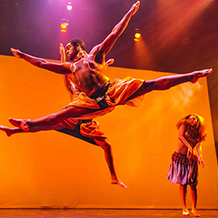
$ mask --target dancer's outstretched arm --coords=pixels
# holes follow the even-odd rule
[[[62,74],[71,73],[70,69],[71,65],[72,64],[68,62],[60,63],[56,63],[47,61],[44,59],[35,57],[20,51],[20,50],[12,48],[11,49],[11,50],[15,57],[21,58],[34,65],[40,68],[46,69],[53,72],[60,74]]]
[[[125,14],[121,21],[114,27],[112,31],[105,39],[102,43],[94,47],[90,53],[95,55],[97,51],[96,59],[95,57],[96,62],[101,63],[106,55],[111,49],[116,41],[126,28],[131,18],[138,10],[140,5],[140,1],[138,1],[134,4],[133,4],[129,11]]]

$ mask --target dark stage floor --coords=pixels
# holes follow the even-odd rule
[[[167,218],[165,217],[173,218],[184,217],[181,212],[181,210],[125,210],[117,209],[119,210],[106,209],[108,210],[100,209],[62,209],[64,210],[58,209],[49,209],[51,210],[43,209],[0,209],[0,218],[6,217],[15,218],[71,218],[69,217],[78,218],[96,218],[96,217],[100,218],[104,217],[111,218],[137,218],[135,217],[144,218]],[[199,210],[201,217],[212,218],[218,218],[218,210]],[[195,217],[191,213],[189,217]]]

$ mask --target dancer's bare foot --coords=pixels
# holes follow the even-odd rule
[[[113,179],[111,182],[111,184],[115,184],[119,185],[124,188],[126,189],[128,187],[118,179]]]
[[[192,83],[196,83],[201,77],[205,77],[211,74],[212,72],[212,68],[210,69],[204,69],[206,70],[197,71],[193,72],[193,79],[191,81]]]
[[[12,135],[11,128],[4,126],[0,125],[0,130],[4,131],[7,135],[9,137]]]
[[[188,216],[189,214],[189,213],[188,209],[183,209],[183,213],[182,211],[183,216]]]
[[[200,217],[200,215],[195,208],[194,210],[193,208],[192,212],[195,217]]]
[[[27,123],[26,124],[26,120],[20,119],[9,118],[9,122],[13,125],[22,129],[27,132],[28,130],[29,132],[29,127]]]

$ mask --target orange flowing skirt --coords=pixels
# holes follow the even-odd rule
[[[72,118],[67,118],[69,119],[62,121],[64,122],[59,123],[55,129],[56,130],[62,132],[64,132],[73,136],[89,141],[82,137],[77,137],[81,135],[87,138],[95,139],[101,141],[107,139],[107,138],[104,133],[100,130],[99,124],[97,121],[91,120],[82,121]],[[65,130],[67,131],[64,131]]]
[[[144,81],[145,80],[135,79],[131,77],[127,77],[123,79],[114,79],[109,86],[107,91],[105,94],[106,98],[105,99],[108,106],[107,108],[88,114],[83,115],[79,117],[76,118],[79,119],[92,119],[96,117],[104,115],[114,110],[117,105],[127,105],[137,107],[141,103],[143,99],[143,95],[130,100],[127,99],[134,94],[142,85]],[[68,106],[76,106],[84,108],[96,109],[100,109],[100,107],[96,100],[89,97],[84,93],[80,92],[78,96],[75,98],[73,100]]]

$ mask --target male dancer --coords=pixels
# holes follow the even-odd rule
[[[124,79],[116,79],[112,81],[104,74],[105,70],[105,56],[111,49],[118,38],[126,28],[131,18],[138,10],[140,3],[139,1],[134,4],[103,42],[93,48],[89,54],[86,53],[84,49],[84,42],[81,40],[73,40],[66,45],[66,53],[69,59],[74,61],[74,63],[68,62],[59,64],[45,61],[44,59],[34,57],[15,49],[12,49],[13,54],[17,57],[22,58],[32,64],[41,68],[60,74],[65,74],[73,83],[80,92],[77,98],[74,99],[67,107],[60,111],[37,119],[15,119],[9,118],[10,123],[28,132],[31,127],[38,127],[38,128],[50,125],[55,125],[69,118],[86,119],[90,119],[110,112],[118,105],[127,105],[136,106],[136,102],[137,98],[141,98],[144,94],[154,90],[166,90],[172,87],[188,81],[193,83],[197,82],[199,78],[207,76],[212,72],[212,69],[192,72],[186,74],[163,77],[153,80],[145,81],[128,77]]]
[[[112,153],[111,149],[111,145],[104,133],[100,130],[98,122],[93,120],[81,120],[70,118],[56,125],[45,126],[40,128],[36,127],[30,128],[28,132],[36,132],[44,130],[54,130],[73,136],[88,142],[92,144],[100,146],[104,150],[105,156],[106,161],[111,175],[111,184],[117,184],[124,188],[128,187],[118,179],[115,170],[114,166]],[[69,81],[68,77],[64,74],[64,83],[70,96],[71,101],[79,95],[79,91],[72,82]],[[26,132],[21,129],[17,127],[16,128],[12,128],[4,126],[0,126],[0,130],[4,131],[8,136],[18,133]],[[60,44],[61,63],[66,61],[66,57],[64,48],[62,44]],[[110,59],[105,63],[105,67],[112,64],[114,60]]]

